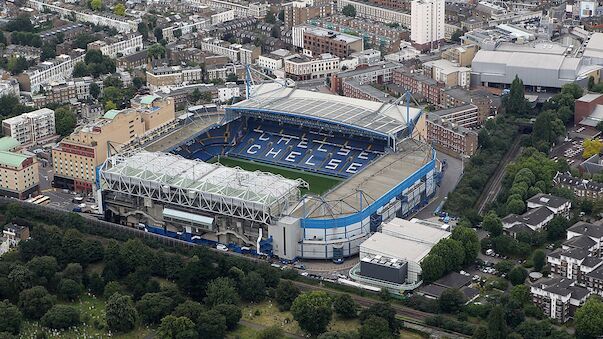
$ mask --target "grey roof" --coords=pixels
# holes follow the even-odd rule
[[[582,235],[580,236],[574,237],[565,241],[564,241],[563,245],[570,247],[576,248],[589,249],[596,245],[596,242],[586,235]]]
[[[533,226],[537,225],[541,223],[554,213],[545,207],[540,207],[538,208],[532,209],[524,214],[519,216],[520,215],[511,214],[503,218],[501,222],[509,224],[518,223],[524,223],[527,225]]]
[[[581,260],[586,258],[590,255],[589,251],[586,250],[581,248],[571,248],[573,249],[566,250],[560,253],[563,257],[564,256],[575,259]]]
[[[603,95],[603,94],[597,93],[588,93],[577,99],[577,101],[586,102],[590,102],[598,98]]]
[[[586,276],[591,278],[599,280],[603,280],[603,265],[601,266],[600,266],[596,269],[586,274]]]
[[[452,272],[432,283],[433,284],[450,288],[455,288],[459,289],[464,286],[468,285],[471,281],[471,276],[463,275],[457,272]]]
[[[419,289],[419,293],[420,293],[437,298],[439,298],[444,291],[449,289],[445,287],[432,284],[427,285],[423,286]]]
[[[531,233],[535,232],[529,226],[524,223],[519,223],[515,224],[505,230],[509,233],[513,233],[517,234],[521,232],[526,232]]]
[[[589,236],[595,238],[603,238],[603,226],[599,225],[582,222],[578,222],[567,229],[569,231],[580,234]]]
[[[528,203],[532,203],[554,208],[558,208],[565,204],[569,202],[569,200],[564,198],[548,194],[540,193],[542,194],[538,194],[527,200]]]
[[[591,180],[582,179],[580,178],[574,177],[569,173],[564,173],[558,172],[554,179],[555,183],[559,183],[570,186],[574,188],[596,192],[603,192],[603,183],[598,183]]]
[[[282,87],[278,84],[266,84],[258,86],[252,98],[234,104],[228,109],[235,110],[261,110],[284,114],[311,117],[336,124],[352,126],[356,128],[375,132],[387,136],[404,130],[406,126],[406,108],[398,105],[384,104],[376,102],[286,87]],[[410,108],[410,119],[414,119],[419,114],[421,110]]]
[[[463,293],[467,300],[471,300],[480,294],[478,290],[474,288],[466,286],[461,289],[462,294]]]
[[[586,258],[585,258],[583,262],[582,261],[582,266],[590,267],[591,268],[596,267],[601,264],[601,263],[603,260],[600,258],[590,256]]]

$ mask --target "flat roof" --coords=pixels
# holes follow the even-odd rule
[[[0,138],[0,151],[10,151],[15,148],[19,146],[20,146],[20,142],[18,141],[14,138],[7,136]]]
[[[362,210],[393,189],[427,163],[432,160],[432,149],[430,145],[410,139],[402,142],[398,145],[398,151],[381,156],[366,168],[338,185],[319,198],[308,196],[291,213],[293,217],[323,219],[335,219],[354,214]],[[363,192],[361,200],[358,196],[358,192]]]
[[[388,222],[387,222],[382,225],[382,233],[399,238],[412,240],[434,245],[442,239],[449,237],[451,233],[436,227],[425,225],[420,223],[416,223],[400,218],[394,218]]]
[[[0,151],[0,164],[12,167],[20,167],[23,162],[24,161],[30,157],[21,154],[10,152],[4,151]]]
[[[398,238],[387,234],[377,232],[360,244],[360,252],[365,254],[376,255],[381,255],[392,258],[402,259],[411,262],[419,263],[430,251],[433,245],[402,238]]]
[[[252,98],[234,104],[228,109],[243,110],[262,110],[285,114],[290,114],[316,118],[335,124],[343,124],[357,128],[376,132],[387,136],[401,131],[406,128],[406,106],[387,104],[377,102],[299,89],[283,87],[279,84],[264,84],[257,87]],[[411,109],[409,119],[413,119],[420,113],[420,109]]]

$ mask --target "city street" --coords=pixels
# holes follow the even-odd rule
[[[413,217],[420,219],[426,219],[433,217],[433,213],[436,208],[448,194],[450,192],[457,186],[462,174],[462,161],[459,159],[438,151],[437,158],[441,161],[446,160],[447,166],[441,183],[436,195],[428,205],[414,215]]]

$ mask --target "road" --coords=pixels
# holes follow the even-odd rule
[[[435,209],[442,201],[457,185],[462,175],[462,161],[459,159],[438,151],[437,158],[441,161],[446,160],[447,164],[448,164],[441,183],[435,196],[431,202],[413,216],[420,219],[428,219],[432,217]]]
[[[517,137],[512,145],[501,161],[495,172],[486,185],[477,203],[477,207],[478,213],[482,214],[487,206],[496,199],[497,196],[501,189],[502,183],[506,172],[506,168],[510,162],[514,160],[520,152],[522,137]]]

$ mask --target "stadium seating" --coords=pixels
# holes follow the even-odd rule
[[[223,155],[323,174],[345,178],[358,172],[385,151],[386,143],[382,141],[336,133],[326,130],[282,124],[271,121],[264,121],[253,118],[236,120],[224,125],[215,125],[172,151],[187,158],[193,158],[207,161],[219,155]]]
[[[373,141],[363,138],[340,135],[327,131],[319,131],[297,126],[281,125],[275,122],[261,121],[249,118],[247,124],[247,131],[226,154],[228,156],[246,159],[340,177],[348,177],[356,173],[385,151],[385,143],[381,141]]]

